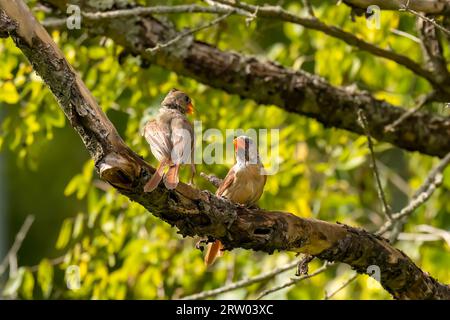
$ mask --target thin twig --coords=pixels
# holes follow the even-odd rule
[[[443,180],[443,172],[450,163],[450,153],[448,153],[439,163],[436,167],[433,168],[423,183],[418,189],[413,196],[409,203],[401,210],[399,212],[392,215],[392,221],[388,221],[375,233],[380,235],[391,229],[395,222],[400,220],[405,217],[408,216],[429,199],[434,192],[441,184]]]
[[[436,236],[444,240],[450,248],[450,232],[445,230],[441,229],[428,225],[419,225],[415,227],[417,231],[425,233],[429,235]]]
[[[311,17],[315,17],[315,14],[312,6],[309,0],[302,0],[304,5],[306,8],[308,13]]]
[[[397,29],[391,28],[390,30],[393,34],[407,38],[415,42],[420,44],[421,42],[419,38],[409,33]]]
[[[381,182],[377,165],[376,159],[373,148],[373,144],[372,140],[368,126],[367,119],[362,109],[358,109],[358,120],[366,135],[368,143],[368,147],[370,152],[373,172],[376,183],[377,190],[378,196],[382,204],[382,209],[384,216],[385,214],[390,221],[392,219],[392,215],[391,210],[387,202],[386,198]]]
[[[258,5],[255,9],[256,10],[252,13],[249,13],[249,15],[245,20],[246,25],[249,26],[251,22],[253,22],[257,17],[259,9]]]
[[[65,258],[65,256],[62,256],[58,257],[48,260],[50,264],[51,265],[53,266],[58,265],[64,262]],[[39,268],[39,265],[35,265],[28,267],[28,269],[31,272],[37,272]]]
[[[214,186],[217,188],[219,187],[223,180],[212,174],[209,174],[209,175],[201,171],[200,176],[208,181]]]
[[[440,241],[444,240],[447,243],[446,239],[441,236],[437,234],[425,233],[400,233],[397,240],[401,241],[422,242],[429,242]]]
[[[13,259],[17,259],[17,254],[30,228],[34,221],[34,216],[32,215],[28,215],[25,220],[19,231],[16,235],[14,242],[12,246],[0,265],[0,276],[2,276],[5,271],[10,263],[11,258]]]
[[[409,8],[407,4],[406,5],[402,5],[399,9],[399,11],[405,11],[410,13],[432,24],[440,30],[449,36],[450,36],[450,30],[448,30],[444,27],[438,23],[433,19],[431,19],[420,13],[414,10]]]
[[[439,163],[430,171],[427,177],[423,183],[415,192],[413,196],[413,198],[417,197],[426,190],[428,189],[428,185],[429,185],[434,181],[436,180],[435,176],[442,174],[446,168],[450,163],[450,153],[449,153],[444,157],[443,157]]]
[[[330,293],[326,293],[324,299],[324,300],[328,300],[332,298],[335,295],[346,287],[350,284],[355,280],[356,280],[359,274],[357,273],[356,272],[353,276],[341,284],[337,289]]]
[[[205,24],[199,26],[195,28],[187,30],[178,34],[177,36],[170,40],[164,43],[157,43],[155,47],[149,48],[146,49],[146,51],[154,53],[155,52],[172,45],[177,42],[186,37],[195,33],[213,26],[219,23],[224,20],[233,13],[229,12]]]
[[[67,24],[67,19],[65,18],[49,18],[45,20],[40,23],[46,28],[58,28]]]
[[[224,286],[216,289],[210,290],[187,296],[182,298],[184,300],[196,300],[203,299],[214,296],[241,288],[249,286],[255,283],[264,281],[272,278],[286,271],[296,268],[298,264],[298,261],[294,261],[284,266],[277,268],[273,270],[248,279],[244,279]]]
[[[404,121],[412,115],[417,112],[435,97],[436,93],[434,91],[432,92],[427,94],[420,97],[418,102],[417,103],[416,107],[405,112],[397,119],[392,123],[386,126],[385,125],[384,131],[387,132],[391,132],[395,131],[395,128]]]
[[[436,189],[440,186],[443,180],[443,176],[442,174],[438,174],[430,184],[426,190],[414,198],[413,199],[410,203],[399,212],[393,215],[394,219],[398,220],[410,214],[422,204],[428,200]]]
[[[193,4],[189,5],[158,6],[144,7],[139,7],[128,9],[123,9],[110,11],[94,12],[83,12],[82,15],[86,18],[92,20],[113,19],[130,17],[139,16],[147,16],[155,14],[197,13],[218,14],[237,13],[243,15],[249,15],[244,11],[236,9],[231,10],[227,8],[204,6]]]
[[[334,263],[325,262],[322,266],[313,272],[313,273],[301,276],[297,278],[293,278],[291,279],[287,282],[274,288],[268,289],[262,292],[256,299],[259,300],[268,295],[274,292],[284,289],[293,285],[301,281],[315,276],[327,270],[330,266],[334,265]]]
[[[411,188],[409,185],[402,176],[393,169],[390,167],[386,165],[381,161],[377,160],[377,165],[381,171],[386,173],[386,177],[393,185],[397,187],[398,190],[402,192],[405,196],[409,198],[411,196],[412,192]]]
[[[382,235],[387,231],[391,229],[403,218],[410,215],[414,211],[429,199],[434,192],[442,182],[442,175],[440,174],[435,177],[435,179],[428,187],[428,189],[423,192],[416,197],[411,200],[404,208],[397,213],[394,214],[391,221],[387,221],[375,234]]]

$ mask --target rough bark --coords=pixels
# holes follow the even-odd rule
[[[174,38],[178,34],[174,28],[151,17],[137,17],[131,18],[102,19],[93,21],[83,20],[82,27],[87,29],[90,33],[109,37],[133,54],[140,55],[143,59],[216,88],[251,99],[261,104],[276,105],[288,111],[317,119],[325,126],[344,129],[360,134],[364,134],[357,120],[357,110],[362,109],[367,116],[369,129],[374,138],[391,143],[403,149],[441,157],[450,152],[450,119],[426,112],[416,112],[408,117],[397,126],[395,130],[386,132],[384,128],[402,116],[407,111],[380,100],[376,99],[368,93],[349,88],[334,87],[320,77],[304,72],[296,72],[269,61],[261,61],[255,58],[232,52],[220,50],[208,44],[187,37],[173,45],[153,53],[146,50]],[[63,10],[67,4],[67,0],[45,0]],[[84,10],[99,10],[88,6],[84,0],[73,0]]]
[[[375,265],[379,266],[381,271],[381,283],[396,299],[450,299],[450,287],[440,283],[417,267],[405,254],[390,245],[388,241],[359,229],[312,219],[304,219],[289,213],[268,211],[261,209],[247,209],[217,197],[208,192],[194,189],[182,183],[173,192],[159,186],[153,193],[143,193],[143,186],[154,170],[127,147],[83,83],[42,26],[37,23],[22,0],[0,0],[0,36],[11,36],[56,97],[61,107],[80,136],[94,160],[100,177],[112,185],[123,194],[142,205],[158,217],[176,227],[183,236],[206,236],[220,239],[228,250],[239,247],[272,253],[276,250],[286,250],[311,254],[323,259],[348,263],[360,273],[368,273],[368,267]]]
[[[319,31],[325,34],[343,41],[357,50],[363,50],[377,57],[381,57],[395,62],[401,66],[405,67],[412,71],[416,74],[428,80],[433,87],[444,94],[448,97],[450,96],[449,92],[448,83],[446,86],[446,81],[450,79],[446,78],[437,79],[434,74],[425,69],[418,63],[406,56],[395,52],[372,44],[357,36],[338,27],[324,23],[318,19],[313,17],[304,17],[290,12],[279,6],[272,6],[268,5],[258,6],[253,5],[243,2],[236,2],[233,0],[215,0],[215,2],[234,8],[242,10],[248,14],[252,14],[257,11],[257,17],[293,23],[297,24],[309,29]]]

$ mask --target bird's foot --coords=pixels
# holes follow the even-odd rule
[[[196,185],[193,179],[191,179],[188,183],[189,186],[193,188],[196,188]]]
[[[204,250],[204,246],[208,244],[209,243],[208,238],[202,238],[196,243],[195,248],[203,252]]]

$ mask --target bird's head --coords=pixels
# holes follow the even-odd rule
[[[194,110],[193,105],[191,100],[187,94],[179,90],[174,88],[168,93],[164,99],[161,104],[164,107],[171,109],[175,109],[179,111],[184,114],[193,114]]]
[[[247,136],[237,136],[233,141],[237,162],[243,162],[253,164],[259,164],[259,156],[257,146],[255,142],[251,138]]]

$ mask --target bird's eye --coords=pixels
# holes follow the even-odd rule
[[[190,102],[190,98],[188,96],[184,96],[186,97],[184,98],[186,103],[189,103]]]

